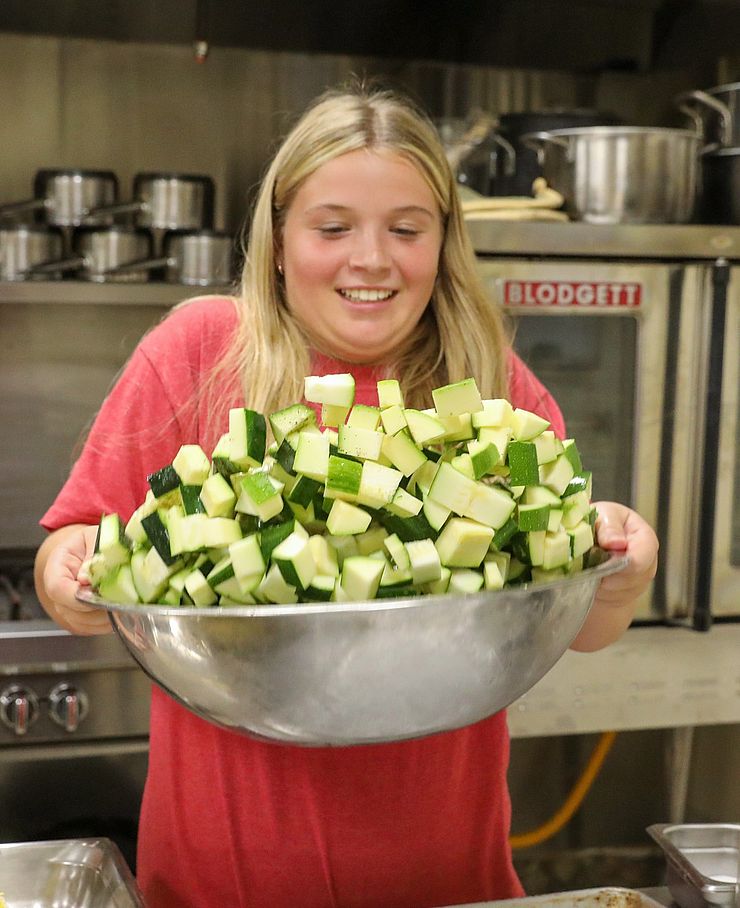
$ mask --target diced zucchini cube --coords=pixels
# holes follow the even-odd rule
[[[186,444],[181,447],[173,460],[172,465],[180,478],[182,485],[203,485],[210,472],[211,465],[209,459],[201,447],[196,444]]]
[[[272,562],[277,564],[285,581],[290,585],[302,589],[306,589],[313,579],[317,570],[308,538],[298,532],[294,532],[275,547],[272,552]]]
[[[266,473],[260,472],[254,472],[243,475],[240,484],[240,494],[236,504],[236,510],[257,516],[261,521],[267,521],[281,513],[284,503],[282,497],[277,490]]]
[[[220,474],[216,473],[206,479],[202,486],[199,497],[209,517],[231,516],[237,499],[230,483]]]
[[[545,504],[524,504],[520,503],[517,508],[518,527],[520,531],[524,532],[544,530],[548,530],[550,507]]]
[[[503,526],[514,512],[516,505],[509,492],[502,488],[481,483],[476,483],[476,488],[462,516],[471,518],[496,530]]]
[[[427,460],[426,456],[417,446],[410,436],[404,429],[393,435],[382,436],[382,452],[398,470],[402,472],[404,476],[410,476],[422,466]]]
[[[344,424],[350,411],[345,407],[338,406],[327,404],[323,404],[321,412],[321,421],[323,425],[328,428],[336,428]]]
[[[558,456],[553,462],[542,465],[539,469],[539,480],[541,484],[546,486],[553,490],[557,495],[562,495],[574,475],[573,467],[567,455],[564,453]]]
[[[474,428],[479,429],[483,427],[508,427],[510,430],[513,423],[513,408],[508,400],[501,398],[495,399],[487,399],[482,401],[483,409],[472,414],[472,423]]]
[[[566,531],[571,541],[571,545],[570,558],[576,559],[585,554],[591,549],[594,543],[594,536],[592,528],[587,520],[583,520],[573,528]]]
[[[386,509],[395,515],[402,517],[411,517],[417,515],[422,508],[422,501],[402,488],[398,488],[394,494],[390,502],[386,505]]]
[[[507,459],[510,470],[510,482],[514,485],[537,485],[540,481],[540,473],[538,468],[537,451],[535,445],[530,442],[514,440],[510,442],[507,451]]]
[[[441,576],[441,563],[439,554],[432,539],[424,539],[404,543],[409,559],[413,583],[417,585],[437,581]]]
[[[448,593],[472,594],[479,591],[484,586],[484,577],[481,571],[469,569],[458,569],[451,570],[451,575],[448,587]]]
[[[239,581],[257,575],[262,576],[267,568],[260,546],[257,533],[252,533],[230,544],[228,549],[235,576]]]
[[[347,425],[356,428],[367,429],[373,431],[377,430],[381,420],[380,408],[361,404],[355,404],[352,408],[347,419]]]
[[[296,432],[310,424],[316,424],[316,415],[314,410],[304,404],[299,403],[275,412],[269,416],[270,425],[276,442],[280,445],[289,434]]]
[[[218,596],[208,583],[206,578],[203,574],[200,569],[194,569],[188,576],[185,582],[185,589],[190,597],[194,605],[201,607],[205,607],[217,604]]]
[[[363,469],[363,464],[356,460],[336,455],[330,455],[329,459],[325,493],[327,498],[340,498],[350,501],[356,501],[361,485],[361,477]]]
[[[335,577],[339,575],[339,566],[337,550],[330,545],[329,541],[326,537],[319,535],[313,535],[309,537],[308,542],[317,570],[317,575],[331,576]],[[337,537],[341,539],[353,539],[356,537]]]
[[[427,445],[441,440],[445,435],[445,427],[436,417],[412,408],[406,408],[403,412],[413,441],[418,445]]]
[[[380,508],[391,502],[404,475],[400,471],[368,460],[361,465],[360,484],[357,499],[360,504],[375,508]]]
[[[461,381],[432,390],[432,395],[437,412],[440,417],[453,416],[465,413],[471,414],[483,410],[483,405],[477,385],[473,378],[468,378]]]
[[[512,422],[512,426],[514,438],[519,441],[530,441],[539,435],[548,428],[550,424],[548,420],[544,419],[536,414],[521,408],[516,408],[513,413]]]
[[[546,430],[532,440],[537,450],[538,465],[553,462],[559,454],[563,452],[563,445],[552,430]]]
[[[346,535],[355,535],[366,532],[372,519],[370,514],[364,510],[340,499],[336,499],[333,503],[326,521],[327,530],[333,536]]]
[[[400,384],[397,379],[386,379],[377,381],[377,390],[380,409],[385,409],[396,406],[403,408],[404,402]]]
[[[567,532],[563,531],[555,533],[546,533],[545,537],[543,557],[541,565],[545,570],[549,570],[553,568],[565,566],[570,559],[571,553],[571,538]]]
[[[364,428],[360,428],[346,424],[338,428],[338,449],[340,453],[363,459],[377,460],[380,455],[385,436],[384,433]]]
[[[387,435],[394,435],[398,432],[407,427],[407,422],[405,417],[403,408],[398,405],[393,405],[381,411],[381,422],[384,430]]]
[[[435,543],[442,564],[451,567],[478,567],[483,561],[494,535],[494,530],[475,521],[462,518],[451,518],[442,530]]]
[[[229,460],[241,467],[261,465],[264,459],[266,447],[266,421],[262,414],[247,408],[232,408],[229,412]]]
[[[365,556],[351,556],[346,558],[343,563],[340,583],[349,601],[363,601],[375,599],[385,565],[385,561]]]
[[[290,604],[298,602],[298,598],[297,591],[295,587],[286,582],[277,564],[273,564],[263,578],[256,591],[263,600],[278,604]]]
[[[301,431],[298,436],[294,465],[295,472],[303,474],[323,484],[327,478],[330,452],[329,447],[329,437],[322,433],[316,433]]]
[[[473,496],[477,490],[477,485],[475,481],[464,475],[447,462],[440,462],[428,493],[429,498],[459,515],[463,515],[467,509]]]
[[[355,379],[350,373],[334,374],[322,376],[306,376],[304,384],[304,395],[306,400],[313,403],[334,405],[349,408],[353,406],[355,395]]]

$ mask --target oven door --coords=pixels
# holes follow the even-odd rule
[[[109,838],[117,844],[131,869],[135,870],[138,815],[147,769],[148,739],[144,737],[93,742],[74,742],[44,745],[23,743],[16,746],[0,748],[0,842],[22,842],[69,838]]]
[[[701,459],[702,389],[706,327],[702,304],[708,293],[706,267],[646,263],[528,259],[479,256],[479,269],[492,301],[504,307],[513,320],[514,348],[556,398],[564,414],[568,434],[576,439],[586,468],[593,472],[594,499],[618,500],[633,506],[655,527],[662,543],[660,573],[639,604],[635,621],[685,621],[692,614],[695,592],[696,513],[699,493],[696,478]]]
[[[724,278],[718,272],[719,288],[715,288],[712,338],[713,346],[710,352],[710,374],[714,370],[706,403],[710,422],[707,427],[706,464],[715,474],[714,489],[709,488],[703,502],[708,512],[701,516],[705,536],[700,546],[702,555],[712,556],[705,582],[709,594],[705,603],[711,618],[740,617],[740,444],[740,267],[729,268]],[[711,424],[712,414],[718,419],[716,427]]]

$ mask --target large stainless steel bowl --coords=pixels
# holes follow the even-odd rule
[[[107,608],[114,627],[139,665],[161,687],[195,713],[223,727],[270,740],[306,745],[344,745],[399,741],[465,726],[505,708],[542,678],[565,652],[586,619],[601,578],[624,567],[628,557],[614,554],[597,565],[561,581],[461,596],[443,595],[367,602],[204,608],[122,605],[104,602],[89,591],[79,593],[80,600]]]

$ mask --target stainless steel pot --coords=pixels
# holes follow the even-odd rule
[[[112,269],[110,273],[122,274],[128,271],[149,272],[162,270],[166,281],[194,286],[224,286],[230,284],[233,279],[233,258],[234,240],[229,234],[207,230],[173,233],[167,234],[164,241],[165,255],[143,260],[132,261],[125,265]]]
[[[570,128],[579,128],[600,125],[619,125],[623,122],[612,113],[586,108],[553,108],[536,111],[508,112],[500,115],[495,130],[497,135],[508,142],[513,149],[515,163],[512,168],[510,161],[492,150],[488,163],[487,184],[484,194],[494,196],[531,196],[534,179],[543,176],[536,152],[522,143],[522,137],[526,134]]]
[[[76,272],[79,279],[97,282],[146,282],[150,274],[146,268],[129,268],[130,263],[145,260],[151,255],[151,239],[146,232],[132,228],[121,227],[81,229],[75,234],[74,243],[77,254],[73,257],[47,262],[30,269],[29,273],[36,277],[55,272]]]
[[[86,223],[91,211],[115,203],[119,184],[114,173],[107,171],[44,169],[36,173],[33,185],[34,195],[31,199],[0,206],[0,218],[22,219],[25,214],[41,215],[47,224],[60,227],[76,227]],[[112,216],[107,216],[97,222],[112,223]]]
[[[214,195],[214,183],[208,176],[174,173],[140,173],[134,177],[133,200],[90,212],[92,218],[130,213],[134,215],[136,226],[159,231],[210,229],[213,225]]]
[[[704,150],[701,136],[690,130],[618,126],[576,128],[535,133],[522,137],[526,145],[536,150],[548,184],[564,196],[566,212],[574,219],[597,224],[631,223],[635,224],[686,223],[692,221],[697,203],[699,158]]]
[[[19,281],[36,278],[41,279],[50,275],[28,273],[29,269],[38,264],[57,259],[62,255],[63,245],[61,234],[40,225],[15,225],[0,229],[0,281]],[[57,269],[56,277],[60,276]]]
[[[704,155],[702,163],[702,191],[700,207],[700,222],[708,224],[740,225],[740,148],[723,148]]]
[[[697,130],[703,133],[707,141],[719,146],[740,146],[740,82],[718,86],[704,90],[697,90],[683,93],[674,98],[678,108],[692,119]]]

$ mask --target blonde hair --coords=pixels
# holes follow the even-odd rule
[[[507,388],[507,339],[502,315],[495,304],[488,300],[475,268],[475,258],[463,220],[455,180],[434,127],[429,118],[409,101],[388,91],[355,89],[329,91],[317,99],[288,134],[267,170],[254,207],[237,308],[239,325],[231,349],[218,368],[218,374],[240,375],[246,405],[265,414],[303,398],[303,378],[311,372],[311,349],[306,333],[287,308],[277,264],[285,215],[302,183],[322,165],[343,154],[359,149],[382,150],[398,154],[414,165],[430,187],[439,206],[444,229],[437,279],[428,308],[407,343],[391,362],[383,363],[384,374],[400,379],[407,406],[430,407],[433,388],[474,375],[484,397],[505,396]]]

